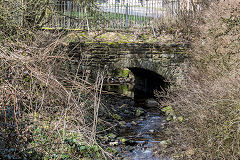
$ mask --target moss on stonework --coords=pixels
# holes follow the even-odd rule
[[[73,32],[69,34],[68,34],[65,39],[65,42],[69,43],[72,42],[77,42],[81,40],[88,41],[88,37],[85,32],[77,33],[79,32]]]
[[[109,32],[105,33],[99,36],[97,36],[97,38],[99,41],[108,42],[126,43],[135,41],[135,39],[134,35],[127,33],[122,33],[112,32]]]
[[[120,92],[124,94],[127,93],[128,89],[128,86],[126,84],[124,85],[119,86],[119,90],[122,91]]]
[[[140,36],[140,39],[146,43],[157,43],[158,41],[158,39],[157,38],[152,36],[153,35],[146,34],[144,34]]]
[[[102,43],[112,45],[118,44],[137,43],[156,43],[169,44],[174,43],[174,37],[167,35],[161,35],[156,37],[154,36],[150,33],[138,34],[139,33],[113,32],[106,32],[99,35],[99,32],[79,32],[75,31],[77,32],[72,32],[67,36],[67,40],[64,42],[76,42],[80,41],[88,43]]]
[[[3,37],[0,33],[0,44],[2,42],[4,38]]]
[[[130,70],[128,69],[122,69],[124,70],[120,70],[118,76],[119,77],[128,77],[130,72]]]
[[[102,44],[115,45],[119,44],[117,42],[113,42],[109,41],[110,42],[104,41],[99,42]]]
[[[185,52],[177,52],[177,54],[188,54]]]

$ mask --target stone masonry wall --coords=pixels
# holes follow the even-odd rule
[[[117,69],[130,68],[136,67],[150,70],[155,72],[159,74],[169,81],[179,81],[183,78],[183,74],[182,65],[185,65],[184,62],[187,57],[185,51],[188,45],[182,44],[160,44],[138,43],[112,43],[94,42],[89,43],[71,43],[69,49],[70,55],[73,55],[78,60],[84,62],[80,67],[90,70],[94,72],[107,66],[108,71],[110,72]]]

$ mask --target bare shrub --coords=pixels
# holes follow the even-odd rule
[[[165,97],[165,102],[161,105],[171,105],[178,114],[184,117],[183,123],[173,122],[170,128],[171,132],[172,145],[167,150],[179,158],[190,159],[240,159],[240,133],[239,129],[240,123],[240,100],[239,96],[240,88],[240,68],[239,64],[240,56],[239,34],[240,24],[240,6],[239,2],[232,0],[220,1],[219,3],[211,5],[210,9],[204,12],[202,18],[204,23],[198,26],[199,33],[198,36],[193,36],[192,50],[189,51],[189,54],[192,58],[192,64],[188,72],[185,76],[185,85],[175,89],[171,97]]]
[[[101,73],[95,85],[87,82],[78,74],[78,70],[71,69],[71,64],[76,63],[73,59],[69,58],[66,46],[62,42],[62,33],[52,33],[40,31],[34,34],[34,40],[14,42],[10,40],[4,40],[0,47],[0,74],[2,75],[0,79],[0,93],[1,133],[1,152],[0,157],[5,158],[10,155],[13,158],[38,158],[43,157],[50,158],[73,157],[77,158],[86,157],[96,158],[102,154],[101,147],[98,146],[95,139],[96,135],[96,128],[100,98],[101,85],[103,80]],[[91,151],[95,153],[90,155]]]
[[[199,30],[198,26],[202,24],[204,22],[201,15],[206,10],[212,5],[210,4],[215,4],[219,1],[215,0],[187,0],[183,0],[181,1],[177,1],[179,2],[177,12],[175,15],[169,16],[165,18],[163,18],[155,19],[153,23],[158,33],[162,34],[166,33],[175,35],[175,38],[180,38],[178,39],[190,41],[193,37],[194,36],[198,36]]]
[[[101,91],[101,87],[103,80],[103,73],[99,72],[95,84],[92,84],[86,81],[85,70],[81,68],[83,61],[71,58],[69,47],[66,41],[65,33],[57,31],[55,32],[40,31],[39,28],[45,24],[48,20],[51,8],[49,0],[31,1],[19,1],[9,0],[7,1],[0,1],[0,92],[0,159],[79,159],[84,157],[94,159],[104,159],[108,153],[103,150],[96,141],[98,121],[98,114],[100,106]],[[83,5],[89,1],[82,1]]]

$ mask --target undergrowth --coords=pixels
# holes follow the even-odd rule
[[[197,25],[197,35],[193,34],[191,44],[192,48],[188,53],[191,59],[189,68],[182,86],[178,87],[171,91],[171,96],[165,97],[165,101],[161,104],[164,106],[172,106],[176,114],[183,117],[183,121],[178,123],[178,121],[172,122],[168,132],[171,143],[165,151],[160,151],[171,155],[177,159],[236,159],[240,159],[240,99],[239,95],[240,91],[240,51],[240,9],[240,3],[233,0],[227,0],[214,3],[201,16],[202,23]]]
[[[98,113],[100,105],[101,89],[103,78],[103,74],[99,72],[95,83],[91,84],[80,74],[86,72],[81,67],[82,63],[69,56],[69,47],[64,42],[65,36],[65,32],[54,32],[42,31],[31,25],[27,26],[22,25],[16,21],[15,11],[20,11],[27,6],[16,7],[17,2],[11,1],[0,1],[0,81],[0,159],[79,159],[83,158],[92,159],[105,159],[109,155],[97,142],[96,137],[97,133]],[[30,8],[27,14],[33,14],[36,12]],[[28,16],[22,16],[23,22]],[[40,10],[40,14],[45,12]],[[39,15],[34,15],[39,18]]]
[[[40,31],[34,34],[34,41],[18,41],[4,40],[0,47],[0,74],[2,75],[0,80],[1,132],[1,143],[0,148],[1,152],[0,156],[4,159],[9,158],[14,158],[21,159],[25,158],[62,159],[66,158],[71,159],[85,157],[93,159],[102,158],[104,151],[96,142],[96,127],[98,119],[97,114],[100,103],[99,89],[101,91],[101,84],[103,79],[100,73],[95,85],[87,82],[78,73],[79,69],[72,69],[71,65],[77,63],[67,55],[67,47],[61,43],[61,33],[55,34]],[[79,62],[78,66],[82,65]]]

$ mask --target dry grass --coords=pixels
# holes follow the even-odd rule
[[[239,95],[240,91],[240,68],[239,64],[240,56],[240,47],[239,42],[240,36],[239,32],[240,26],[240,3],[232,0],[222,1],[217,4],[212,5],[209,10],[204,13],[201,17],[204,23],[198,26],[199,34],[193,38],[192,49],[189,53],[192,58],[192,63],[186,75],[185,85],[180,87],[173,92],[173,96],[166,98],[164,105],[169,105],[173,106],[176,113],[184,117],[183,123],[172,123],[170,130],[172,131],[170,135],[173,143],[168,149],[169,153],[174,153],[175,157],[186,159],[240,159],[240,99]]]
[[[218,1],[216,0],[200,0],[202,1],[194,0],[181,0],[178,12],[175,17],[171,16],[164,18],[155,19],[153,22],[153,26],[154,26],[157,33],[160,33],[160,36],[164,34],[169,34],[174,35],[174,39],[179,39],[181,42],[186,41],[190,41],[193,37],[191,36],[195,35],[195,36],[199,34],[198,26],[202,24],[203,23],[202,14],[208,9],[211,4],[216,4],[214,3]]]
[[[67,55],[67,48],[62,42],[62,33],[39,32],[32,34],[34,40],[22,41],[2,40],[0,47],[0,74],[2,75],[0,79],[0,88],[1,124],[1,146],[0,148],[1,152],[0,157],[5,158],[9,156],[13,158],[42,158],[40,157],[59,159],[64,157],[69,158],[78,158],[83,157],[96,158],[102,156],[104,152],[96,142],[96,128],[98,120],[98,113],[100,102],[100,94],[101,86],[103,79],[102,74],[99,75],[95,85],[87,82],[79,75],[81,63],[79,63],[77,69],[72,69],[71,66],[77,63]]]
[[[85,81],[87,76],[83,77],[81,73],[86,72],[81,68],[82,60],[77,61],[69,56],[69,48],[65,42],[66,38],[64,32],[54,32],[39,31],[38,29],[46,20],[46,14],[48,2],[42,1],[24,1],[24,3],[17,3],[18,1],[8,0],[10,1],[0,1],[0,95],[0,159],[78,159],[85,157],[92,159],[104,159],[107,154],[96,142],[96,132],[98,120],[98,113],[100,105],[101,87],[103,80],[103,74],[99,72],[95,85]],[[22,24],[19,21],[20,15]]]

